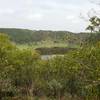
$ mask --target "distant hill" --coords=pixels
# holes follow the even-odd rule
[[[24,29],[8,28],[0,28],[0,33],[4,33],[9,35],[12,41],[19,44],[23,44],[37,42],[46,41],[61,42],[65,42],[71,44],[79,44],[83,42],[89,35],[89,34],[84,33],[80,33],[78,34],[66,31],[45,31],[41,30],[37,31],[33,30]]]

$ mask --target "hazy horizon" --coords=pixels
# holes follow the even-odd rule
[[[0,0],[0,28],[21,28],[35,30],[45,30],[62,31],[80,32],[84,32],[87,25],[88,25],[88,21],[85,21],[85,20],[81,18],[80,13],[85,17],[87,18],[87,12],[93,8],[97,10],[98,8],[99,10],[98,6],[92,3],[88,0],[68,0],[32,0]]]

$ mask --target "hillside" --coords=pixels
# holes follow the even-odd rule
[[[48,41],[50,42],[59,43],[63,42],[63,43],[76,45],[77,43],[77,45],[83,42],[84,40],[84,39],[89,35],[84,33],[76,34],[71,32],[65,31],[45,31],[41,30],[37,31],[33,30],[23,29],[7,28],[0,28],[0,33],[4,33],[8,34],[13,42],[20,44],[27,44],[32,43],[36,42],[34,43],[41,42],[45,42],[43,41],[48,42]]]
[[[94,45],[99,42],[100,42],[100,32],[96,32],[98,33],[93,33],[89,35],[91,36],[87,39],[87,43],[90,45]]]

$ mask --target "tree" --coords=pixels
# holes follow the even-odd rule
[[[90,25],[86,28],[86,30],[90,30],[91,32],[91,34],[94,30],[94,27]]]
[[[100,32],[100,18],[96,16],[94,16],[89,19],[90,23],[90,24],[86,29],[91,31],[92,32]]]
[[[0,94],[2,94],[2,93],[6,95],[2,96],[4,95],[1,95],[1,97],[4,96],[2,97],[7,96],[9,96],[5,93],[12,93],[16,95],[14,96],[18,96],[18,94],[24,95],[32,97],[33,95],[33,90],[35,75],[35,64],[39,58],[39,54],[36,51],[27,49],[23,50],[20,50],[16,48],[16,45],[15,47],[11,41],[10,41],[8,36],[3,34],[0,34]],[[24,90],[24,94],[23,92]]]
[[[0,33],[0,99],[3,99],[1,98],[7,95],[10,96],[11,93],[12,95],[12,90],[14,89],[11,83],[11,81],[9,77],[9,72],[12,68],[11,62],[10,64],[9,62],[9,58],[10,58],[13,51],[17,49],[16,48],[10,41],[8,36],[2,33]]]

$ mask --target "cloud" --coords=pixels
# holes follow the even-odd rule
[[[13,14],[15,11],[12,9],[6,8],[8,9],[0,9],[0,15],[5,14]]]
[[[75,16],[74,15],[70,15],[66,17],[67,20],[71,20],[75,19]]]
[[[87,0],[0,0],[0,26],[3,27],[21,27],[34,29],[39,29],[60,30],[66,30],[75,31],[80,31],[84,30],[84,28],[86,24],[87,23],[83,21],[85,20],[80,20],[79,16],[82,11],[83,16],[85,14],[87,14],[88,10],[92,8],[98,9],[100,7],[98,7],[93,4],[89,3],[89,1]]]
[[[34,21],[38,21],[42,20],[43,16],[44,15],[40,13],[36,13],[34,14],[29,14],[26,18],[28,19],[26,20]]]

